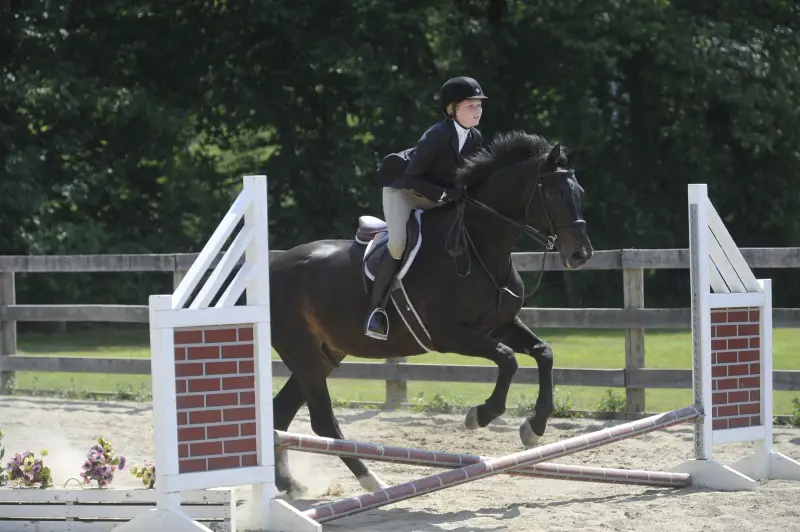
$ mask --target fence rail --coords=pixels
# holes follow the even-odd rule
[[[625,388],[628,413],[645,413],[644,390],[650,388],[691,388],[691,371],[687,369],[653,369],[645,367],[645,332],[647,328],[670,329],[688,329],[690,325],[690,308],[644,308],[644,269],[687,269],[689,265],[689,249],[624,249],[597,251],[586,270],[620,270],[623,276],[624,308],[523,308],[520,318],[531,327],[542,328],[626,329],[625,368],[606,369],[555,368],[554,383],[563,386],[591,386]],[[156,272],[172,273],[174,286],[178,284],[198,255],[188,254],[8,256],[0,256],[0,386],[18,371],[59,372],[77,372],[150,375],[150,360],[144,359],[25,356],[17,354],[16,322],[93,322],[148,323],[147,305],[30,305],[16,302],[15,273]],[[380,380],[386,381],[386,405],[398,405],[407,402],[407,381],[490,383],[496,381],[497,367],[491,366],[414,364],[398,358],[385,363],[363,362],[345,362],[331,377]],[[750,268],[800,268],[800,248],[742,248],[742,253]],[[778,328],[800,328],[800,308],[775,308],[773,312],[773,327]],[[774,371],[774,390],[800,391],[800,371]],[[542,253],[513,253],[514,264],[521,271],[538,271],[542,266]],[[514,382],[532,384],[539,382],[536,368],[520,367]],[[565,269],[555,254],[549,254],[544,262],[545,271],[561,271]],[[274,376],[288,376],[288,371],[281,361],[273,361]],[[271,251],[275,256],[283,251]]]
[[[74,273],[79,272],[171,272],[188,270],[198,255],[197,253],[176,253],[172,254],[123,254],[0,256],[0,272]],[[658,269],[687,269],[689,265],[689,250],[685,248],[669,249],[638,249],[596,250],[593,257],[583,269],[589,270]],[[739,248],[750,268],[800,268],[800,247],[783,247],[779,248]],[[514,265],[521,271],[538,271],[541,266],[543,257],[541,252],[520,252],[511,254]],[[556,253],[549,253],[544,262],[546,271],[565,271]],[[283,253],[283,250],[271,250],[271,257]]]
[[[405,363],[388,364],[373,362],[349,362],[344,364],[334,373],[335,378],[394,381],[413,381],[475,383],[494,383],[497,376],[497,367],[488,366],[440,364],[440,365]],[[691,388],[692,380],[691,369],[605,369],[555,368],[553,376],[555,385],[623,388],[627,387],[646,388]],[[12,355],[0,359],[0,370],[9,371],[104,373],[134,375],[150,375],[150,360],[138,358],[57,357],[36,355],[32,356]],[[779,391],[800,391],[800,371],[774,371],[773,389]],[[534,367],[520,367],[513,380],[518,384],[538,384],[538,370]],[[277,377],[287,377],[291,374],[281,361],[273,360],[273,375]]]
[[[617,329],[646,328],[669,329],[688,329],[690,325],[690,309],[676,308],[653,309],[643,308],[523,308],[519,315],[526,324],[540,328]],[[0,320],[24,322],[73,322],[148,323],[148,307],[141,305],[10,305],[0,307]],[[800,308],[775,308],[773,312],[773,327],[778,328],[800,328]]]

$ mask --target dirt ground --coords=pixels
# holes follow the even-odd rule
[[[800,531],[800,482],[768,481],[753,492],[713,492],[697,488],[663,489],[543,479],[519,478],[498,475],[331,522],[323,530],[334,532],[521,531],[716,531],[735,532]],[[57,488],[72,478],[76,480],[87,450],[99,435],[106,436],[131,465],[154,459],[154,438],[151,405],[135,403],[113,403],[20,397],[0,397],[0,427],[8,433],[4,441],[8,453],[46,447]],[[521,418],[505,416],[484,429],[471,432],[464,429],[462,416],[338,409],[337,414],[345,437],[370,442],[493,456],[522,450],[517,431]],[[554,462],[612,467],[663,470],[692,457],[692,433],[689,425],[684,425],[561,458]],[[310,488],[306,498],[290,502],[301,509],[364,492],[338,458],[293,452],[289,455],[296,477]],[[546,443],[607,427],[617,422],[555,419],[542,442]],[[372,462],[373,471],[391,485],[401,483],[439,471],[431,468]],[[800,460],[800,429],[775,428],[775,450]],[[734,461],[746,452],[748,445],[738,444],[715,447],[715,457],[724,462]],[[308,413],[303,409],[289,431],[311,434]],[[114,481],[114,487],[141,487],[140,481],[123,471]],[[66,487],[78,487],[74,480]]]

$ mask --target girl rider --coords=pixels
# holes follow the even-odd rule
[[[415,147],[398,154],[391,154],[382,161],[379,175],[384,186],[382,192],[384,215],[388,230],[388,253],[384,254],[377,269],[371,295],[371,312],[366,323],[365,334],[370,337],[383,340],[387,340],[389,329],[389,320],[384,308],[388,299],[388,293],[395,276],[399,269],[406,244],[406,224],[413,209],[429,209],[450,201],[459,201],[463,189],[455,184],[455,173],[464,158],[476,153],[482,146],[482,134],[474,127],[479,124],[482,113],[482,100],[487,99],[477,81],[473,78],[461,76],[449,79],[441,88],[440,101],[445,118],[425,131]],[[404,169],[390,170],[389,165],[404,164]]]

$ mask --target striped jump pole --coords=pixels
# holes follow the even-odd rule
[[[628,423],[526,450],[425,477],[417,480],[315,507],[305,511],[304,515],[319,523],[324,523],[404,500],[476,480],[571,454],[644,434],[696,419],[704,414],[700,405],[692,405],[677,410],[644,418]]]
[[[400,447],[321,437],[313,435],[303,435],[275,430],[274,440],[278,448],[312,453],[364,459],[377,461],[454,469],[494,459],[490,457]],[[686,473],[655,472],[643,470],[621,469],[546,463],[540,463],[505,472],[509,475],[553,479],[673,488],[692,486],[691,474]]]

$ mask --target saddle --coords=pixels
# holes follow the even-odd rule
[[[373,272],[377,267],[383,254],[388,253],[388,232],[386,222],[374,216],[365,215],[359,218],[355,239],[358,243],[366,246],[362,262],[364,266],[363,271],[364,275],[371,281],[375,279]],[[421,246],[422,242],[422,209],[414,209],[409,215],[406,225],[407,238],[406,245],[401,261],[401,266],[396,278],[401,281],[412,265]]]
[[[402,280],[411,267],[422,244],[422,208],[411,211],[406,225],[407,237],[406,247],[402,256],[400,269],[393,282],[390,292],[390,299],[400,317],[419,345],[427,352],[433,351],[430,347],[430,335],[407,293]],[[355,237],[357,243],[365,246],[362,262],[363,266],[364,291],[369,292],[369,282],[374,282],[375,277],[373,273],[377,268],[383,255],[388,252],[388,232],[386,222],[376,217],[365,215],[358,218],[358,227]]]

